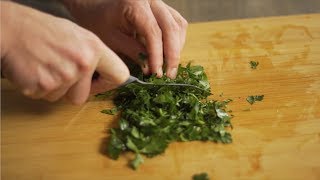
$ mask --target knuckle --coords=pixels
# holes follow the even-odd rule
[[[76,55],[74,61],[75,64],[77,69],[82,72],[88,72],[92,67],[94,63],[95,57],[95,51],[91,48],[93,47],[85,47],[81,49],[81,52]]]
[[[90,47],[86,46],[88,47],[83,48],[81,55],[81,56],[78,57],[78,64],[80,71],[85,72],[90,72],[94,67],[94,63],[95,65],[98,60],[97,57],[98,57],[97,53],[100,52],[100,42],[97,40],[95,40],[90,43],[87,43],[91,46]]]
[[[182,18],[180,21],[180,25],[182,29],[186,29],[188,26],[188,21],[186,19]]]
[[[93,66],[97,60],[97,53],[100,52],[101,46],[101,40],[95,35],[92,32],[88,31],[85,34],[85,39],[81,42],[80,48],[77,49],[72,51],[70,56],[71,60],[76,66],[77,69],[82,72],[88,72],[94,68]]]
[[[151,27],[150,32],[153,36],[160,37],[162,37],[162,32],[160,28],[157,23],[152,23]]]
[[[54,82],[55,83],[49,83],[48,81],[42,80],[39,82],[39,86],[43,91],[50,92],[58,88],[59,85],[58,84]]]
[[[92,65],[95,57],[94,58],[94,54],[88,50],[85,50],[85,52],[83,52],[83,56],[78,58],[78,66],[80,71],[83,72],[88,72],[92,69]]]
[[[170,22],[169,29],[168,27],[169,31],[174,32],[179,32],[180,30],[180,29],[179,25],[175,22],[171,23]]]
[[[72,82],[75,78],[75,76],[74,71],[73,73],[71,69],[65,69],[61,74],[63,82]]]

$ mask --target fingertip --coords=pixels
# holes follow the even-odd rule
[[[161,78],[163,76],[163,72],[162,67],[159,67],[157,71],[156,72],[156,77]]]
[[[85,95],[81,96],[76,96],[69,93],[68,93],[65,98],[68,101],[73,105],[79,106],[77,105],[83,105],[87,100],[89,96],[89,93]]]
[[[91,76],[89,75],[87,76],[86,76],[81,79],[68,90],[66,94],[66,97],[72,104],[77,105],[81,105],[85,103],[89,96],[90,91],[91,87]]]
[[[167,72],[166,76],[167,74],[167,78],[168,77],[171,79],[175,79],[177,75],[178,70],[175,66],[175,68],[168,68]]]
[[[143,74],[148,75],[150,74],[150,69],[148,65],[147,64],[143,64],[145,65],[142,65],[141,70],[142,68]]]

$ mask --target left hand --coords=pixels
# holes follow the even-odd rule
[[[186,31],[188,23],[178,12],[160,0],[107,0],[94,3],[92,1],[82,5],[76,3],[68,6],[72,14],[77,20],[79,24],[87,28],[95,33],[114,51],[126,55],[142,66],[142,69],[145,74],[152,73],[156,73],[159,78],[163,75],[162,68],[165,60],[166,66],[166,75],[171,78],[175,78],[180,58],[180,54],[185,42]],[[139,61],[139,53],[148,54],[148,62]],[[136,34],[142,39],[136,38]]]

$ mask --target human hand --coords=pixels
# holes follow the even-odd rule
[[[171,78],[175,78],[180,57],[180,53],[185,42],[186,31],[188,23],[178,12],[160,0],[112,0],[89,2],[82,4],[72,3],[66,0],[65,2],[73,15],[77,19],[78,23],[91,30],[97,34],[110,48],[117,52],[128,56],[140,65],[145,74],[152,73],[156,73],[159,77],[163,76],[162,67],[165,59],[167,76]],[[138,59],[141,52],[148,55],[149,58],[147,63]],[[141,42],[139,38],[135,38],[136,33],[146,42]]]
[[[4,76],[19,88],[24,95],[37,99],[45,99],[49,101],[55,101],[64,96],[74,104],[81,104],[85,102],[89,95],[90,90],[95,93],[112,89],[120,85],[129,78],[129,72],[126,66],[116,54],[107,47],[104,44],[96,35],[67,20],[55,17],[27,7],[19,5],[15,3],[1,1],[1,70]],[[95,70],[101,75],[97,80],[92,82],[92,76]]]

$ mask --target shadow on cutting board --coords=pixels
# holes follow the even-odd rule
[[[26,97],[17,91],[12,90],[10,91],[1,91],[1,105],[2,103],[1,112],[2,110],[1,115],[5,114],[6,116],[10,116],[18,114],[24,114],[43,115],[50,113],[48,112],[53,112],[55,111],[57,107],[57,103],[51,103],[41,100],[34,100]]]

